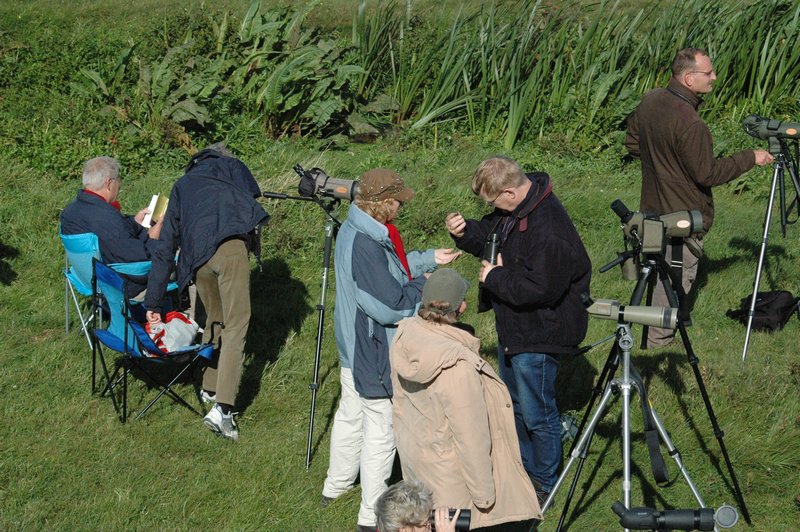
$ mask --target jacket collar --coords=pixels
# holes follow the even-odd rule
[[[391,244],[387,227],[360,209],[352,202],[349,208],[347,220],[353,224],[354,229],[365,234],[375,240],[381,242],[385,241]]]
[[[194,155],[190,160],[185,169],[185,172],[187,172],[199,163],[209,159],[215,159],[223,157],[223,155],[216,151],[211,149],[203,149]]]
[[[703,102],[703,100],[697,95],[673,78],[671,78],[668,83],[667,90],[668,91],[675,96],[685,101],[696,110],[698,109]]]
[[[518,219],[525,218],[545,199],[552,194],[552,183],[548,174],[542,172],[539,172],[526,175],[531,182],[531,187],[526,197],[520,205],[512,212],[512,216]]]

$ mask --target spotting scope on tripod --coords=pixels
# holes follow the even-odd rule
[[[691,479],[682,459],[650,401],[642,377],[631,363],[633,340],[630,327],[634,324],[678,330],[730,476],[736,498],[746,522],[750,523],[750,517],[723,439],[724,434],[718,423],[699,369],[699,362],[686,332],[688,313],[680,277],[667,262],[664,256],[667,238],[686,237],[702,228],[700,212],[684,211],[657,217],[631,211],[617,199],[611,207],[620,219],[626,249],[614,261],[599,268],[602,273],[616,265],[629,266],[627,273],[635,273],[637,282],[628,306],[614,300],[593,300],[586,294],[582,300],[592,318],[616,320],[616,339],[594,388],[562,472],[542,507],[543,513],[548,511],[558,490],[562,487],[573,465],[575,472],[556,530],[562,530],[597,424],[607,408],[613,395],[621,395],[623,400],[622,424],[623,484],[624,503],[620,507],[627,512],[631,507],[631,462],[630,409],[632,392],[637,392],[640,398],[645,439],[650,457],[653,475],[657,484],[671,484],[659,448],[664,444],[670,457],[674,460],[701,509],[707,510],[698,488]],[[669,300],[669,307],[642,305],[647,290],[657,282],[661,282]],[[626,513],[626,523],[636,515]],[[622,376],[614,376],[619,368]]]
[[[742,363],[746,360],[754,313],[763,265],[766,254],[770,222],[772,217],[776,190],[779,195],[780,207],[780,215],[782,234],[785,238],[787,225],[796,221],[789,222],[788,213],[796,206],[800,218],[800,181],[798,181],[798,161],[800,153],[800,123],[774,120],[751,114],[743,120],[742,125],[745,131],[753,137],[768,141],[768,151],[774,158],[774,169],[769,198],[762,235],[762,240],[748,315],[746,334],[742,355]],[[795,190],[795,199],[787,206],[786,199],[785,172],[788,172]],[[794,158],[788,143],[794,144]]]
[[[327,286],[335,232],[341,224],[332,214],[342,199],[352,200],[358,192],[359,181],[332,178],[318,167],[307,170],[298,164],[292,168],[300,177],[298,188],[299,197],[283,193],[269,192],[262,192],[262,197],[272,199],[304,201],[310,201],[320,206],[326,214],[325,236],[322,265],[322,277],[320,301],[317,306],[318,314],[318,323],[313,375],[313,381],[308,385],[312,395],[310,408],[306,455],[306,470],[310,468],[316,399],[319,386],[319,372],[324,329]]]

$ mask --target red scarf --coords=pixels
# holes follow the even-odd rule
[[[390,239],[393,245],[394,249],[410,280],[412,280],[412,278],[408,261],[400,233],[395,225],[390,223],[386,223]]]

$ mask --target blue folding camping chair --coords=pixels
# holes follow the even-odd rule
[[[212,323],[212,337],[209,343],[189,345],[170,352],[165,352],[158,348],[146,332],[140,320],[144,320],[144,310],[141,305],[125,297],[126,280],[113,268],[95,259],[93,263],[94,274],[92,282],[95,292],[102,293],[108,307],[109,321],[106,328],[95,327],[91,330],[98,342],[93,342],[93,351],[100,364],[107,383],[101,395],[109,395],[116,412],[123,423],[127,420],[127,405],[128,375],[135,370],[145,382],[159,388],[159,393],[137,414],[137,419],[144,415],[162,396],[167,395],[177,403],[200,415],[198,411],[177,394],[172,387],[201,361],[210,361],[214,351],[213,340],[214,325],[225,326],[220,323]],[[109,371],[103,349],[109,349],[121,354],[113,373]],[[156,370],[170,367],[176,372],[168,382],[156,375]]]
[[[78,295],[88,298],[92,297],[92,259],[100,259],[98,239],[94,233],[87,233],[71,235],[65,235],[59,232],[60,238],[65,250],[65,267],[63,271],[65,278],[65,331],[69,334],[70,320],[70,311],[69,300],[71,296],[80,321],[81,328],[91,349],[92,341],[89,331],[89,325],[95,317],[95,312],[88,312],[84,315]]]
[[[93,352],[92,363],[92,393],[96,391],[97,359],[89,326],[93,321],[98,320],[104,304],[101,293],[95,293],[92,286],[93,270],[93,260],[101,260],[98,239],[94,233],[86,233],[70,235],[65,235],[59,231],[59,235],[65,251],[65,267],[63,271],[65,278],[65,331],[69,334],[70,318],[70,307],[69,303],[70,295],[73,302],[80,321],[81,328],[86,338],[89,348]],[[137,262],[109,264],[111,268],[124,275],[139,276],[147,276],[152,266],[151,260]],[[77,295],[92,299],[91,311],[84,312]],[[170,283],[167,288],[168,293],[177,289],[177,283]]]

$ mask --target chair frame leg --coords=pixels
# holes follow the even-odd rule
[[[197,415],[201,415],[199,412],[175,392],[171,388],[187,371],[194,368],[201,355],[196,354],[188,364],[187,363],[184,367],[168,384],[164,385],[159,382],[154,378],[140,365],[138,365],[139,369],[144,373],[151,382],[159,387],[160,391],[156,397],[151,400],[141,412],[137,415],[137,419],[141,418],[162,396],[166,394],[174,401],[182,405]]]

